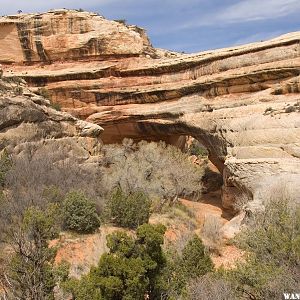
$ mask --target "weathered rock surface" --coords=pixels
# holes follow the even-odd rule
[[[16,155],[22,155],[23,152],[30,151],[35,152],[43,149],[48,149],[47,151],[59,151],[64,148],[68,150],[69,156],[75,156],[81,162],[92,162],[94,157],[98,155],[101,143],[100,134],[103,130],[100,126],[78,119],[64,112],[57,111],[51,107],[49,101],[30,92],[24,83],[9,80],[4,78],[4,80],[0,80],[0,153],[4,148],[10,153]]]
[[[126,137],[138,139],[162,139],[173,142],[181,136],[188,135],[199,139],[209,150],[211,160],[222,173],[224,178],[223,195],[224,206],[229,207],[243,195],[247,195],[255,204],[264,199],[266,190],[278,181],[293,185],[293,189],[299,196],[300,179],[300,32],[291,33],[269,41],[195,54],[177,54],[152,48],[144,32],[137,28],[106,20],[93,14],[70,11],[55,11],[43,14],[6,17],[0,20],[0,35],[2,39],[0,46],[0,61],[3,65],[5,77],[20,76],[34,89],[43,87],[48,89],[54,102],[60,103],[64,110],[80,118],[102,126],[104,130],[102,137],[105,142],[117,142]],[[44,49],[45,58],[38,49]]]
[[[121,22],[112,22],[94,13],[73,11],[62,9],[60,10],[55,10],[45,14],[26,14],[5,17],[0,19],[1,29],[0,38],[2,43],[1,50],[1,61],[9,63],[20,62],[32,63],[37,62],[49,62],[65,60],[90,59],[102,59],[108,56],[113,57],[117,57],[136,56],[142,54],[155,55],[155,51],[151,46],[149,41],[143,29],[133,26],[127,26]]]

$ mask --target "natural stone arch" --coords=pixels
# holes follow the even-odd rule
[[[299,160],[294,151],[297,147],[290,147],[294,143],[299,143],[299,116],[297,112],[287,113],[283,110],[277,115],[272,116],[265,114],[266,103],[258,102],[238,107],[234,106],[223,109],[217,109],[210,112],[205,111],[187,112],[183,106],[175,111],[169,110],[170,114],[162,116],[160,112],[170,107],[170,103],[162,104],[152,104],[151,118],[147,118],[149,112],[146,105],[139,105],[137,110],[120,106],[115,107],[111,114],[118,114],[118,120],[105,122],[105,119],[97,119],[97,114],[87,119],[104,127],[103,140],[127,137],[152,140],[175,136],[189,135],[200,141],[210,152],[209,158],[217,167],[223,175],[224,184],[222,188],[222,195],[223,205],[229,209],[234,203],[240,199],[254,200],[253,204],[254,208],[261,203],[271,185],[275,183],[278,178],[285,178],[292,182],[299,180],[300,167]],[[286,104],[279,102],[274,104],[279,109]],[[106,121],[111,119],[106,111]],[[277,126],[281,124],[286,124],[285,128]],[[228,118],[224,117],[224,111]],[[293,165],[295,169],[291,171]],[[157,114],[153,115],[154,110]]]
[[[159,120],[142,120],[135,122],[131,122],[127,120],[124,122],[120,121],[120,123],[107,125],[102,124],[104,131],[102,134],[102,139],[104,143],[113,143],[115,142],[120,143],[125,138],[131,138],[137,141],[141,140],[156,141],[162,140],[167,142],[167,143],[179,146],[182,142],[177,141],[186,136],[191,136],[196,139],[205,146],[209,153],[209,158],[211,161],[218,169],[222,174],[224,167],[224,163],[226,155],[226,148],[224,145],[225,141],[213,132],[208,132],[201,128],[194,127],[190,127],[186,124],[179,122],[168,122],[163,119]]]
[[[279,181],[286,180],[292,184],[294,193],[300,196],[300,158],[300,106],[299,102],[300,80],[300,33],[296,32],[267,41],[229,48],[193,54],[182,54],[153,48],[142,29],[113,22],[91,13],[65,10],[59,10],[38,15],[40,26],[46,28],[50,18],[59,28],[51,28],[50,32],[44,31],[38,37],[51,63],[42,65],[34,42],[30,47],[31,59],[30,65],[26,66],[19,62],[29,63],[20,51],[12,57],[7,52],[7,43],[0,44],[0,62],[3,63],[4,75],[10,77],[19,76],[26,80],[34,91],[42,86],[48,90],[54,102],[59,103],[64,110],[82,119],[90,121],[104,127],[103,139],[109,138],[113,141],[124,136],[135,136],[141,139],[148,139],[187,134],[199,139],[210,151],[210,159],[222,170],[224,179],[223,200],[236,194],[235,199],[241,194],[249,196],[257,205],[261,202],[272,185]],[[35,28],[37,14],[25,15],[16,17],[5,17],[0,19],[0,36],[7,31],[7,25],[21,24],[32,40],[37,41]],[[10,30],[6,41],[16,40],[16,30]],[[76,25],[64,29],[65,19]],[[79,25],[83,20],[86,25],[82,32]],[[104,46],[94,48],[95,44]],[[110,39],[113,31],[115,38]],[[64,60],[63,65],[57,60]]]

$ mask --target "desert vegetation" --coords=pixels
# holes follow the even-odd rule
[[[96,206],[91,199],[89,199],[81,192],[74,191],[67,194],[64,199],[62,205],[62,212],[63,228],[67,230],[71,230],[75,231],[79,233],[91,233],[95,231],[100,225],[100,219],[96,209]]]
[[[63,8],[41,13],[7,16],[1,18],[0,113],[0,300],[132,300],[136,299],[163,300],[230,299],[266,300],[287,298],[282,293],[290,294],[290,298],[298,298],[300,290],[299,135],[299,43],[300,33],[294,32],[269,41],[187,55],[154,48],[145,30],[122,19],[110,21],[96,13]],[[178,145],[182,151],[159,140]],[[136,141],[122,138],[132,136]]]
[[[135,229],[141,224],[148,223],[150,215],[150,210],[151,202],[149,198],[142,192],[129,192],[129,194],[124,193],[120,188],[116,188],[111,194],[111,196],[106,205],[106,217],[108,222],[111,222],[117,226],[122,227],[128,228]]]
[[[164,226],[145,224],[138,227],[135,238],[123,232],[118,232],[108,236],[107,241],[110,252],[101,256],[98,266],[91,269],[90,273],[79,281],[71,280],[65,283],[66,289],[71,291],[76,299],[138,299],[142,300],[147,295],[152,298],[155,293],[157,277],[165,264],[165,258],[161,246],[163,243]]]
[[[202,184],[201,179],[204,173],[203,168],[197,166],[188,161],[188,154],[182,152],[173,146],[169,146],[162,142],[158,143],[153,142],[149,143],[143,141],[137,144],[133,143],[133,141],[128,139],[124,139],[122,147],[114,145],[108,145],[103,147],[104,156],[102,160],[102,171],[107,172],[103,182],[111,191],[111,187],[119,186],[125,193],[140,191],[152,198],[157,197],[161,198],[161,206],[165,203],[176,202],[179,196],[185,197],[190,196],[196,199],[200,196],[202,189]]]
[[[194,155],[202,157],[206,157],[208,156],[208,152],[206,148],[202,145],[201,144],[200,142],[195,139],[193,139],[189,147],[188,148],[188,152],[190,155]]]
[[[182,247],[170,247],[166,252],[166,264],[160,275],[159,281],[158,283],[160,298],[165,299],[180,299],[187,296],[186,286],[189,281],[202,276],[213,271],[214,267],[207,250],[198,236],[194,235],[188,239],[182,249],[179,249]]]
[[[63,299],[67,297],[80,300],[119,299],[187,299],[279,299],[284,291],[293,293],[299,286],[300,240],[300,209],[286,189],[279,189],[266,199],[265,210],[255,214],[248,214],[242,230],[231,243],[244,251],[243,259],[232,269],[215,268],[210,254],[218,255],[222,246],[221,223],[215,218],[205,218],[200,235],[190,234],[179,243],[165,244],[166,225],[148,223],[151,215],[167,215],[176,222],[185,218],[193,219],[193,214],[177,200],[182,196],[198,201],[202,190],[202,179],[205,167],[193,164],[189,159],[189,155],[163,143],[134,142],[125,139],[122,145],[106,145],[102,147],[101,153],[92,164],[85,164],[83,160],[70,154],[67,146],[58,150],[49,144],[38,149],[28,147],[20,155],[12,155],[6,150],[1,152],[0,165],[0,222],[1,228],[0,283],[3,290],[4,299]],[[79,235],[96,233],[103,225],[120,227],[117,231],[106,236],[108,251],[99,257],[99,263],[80,278],[69,277],[69,263],[55,261],[59,245],[51,241],[59,238],[61,232],[66,231]],[[56,289],[61,291],[62,296],[57,295]]]
[[[249,218],[248,225],[238,236],[235,241],[240,248],[246,250],[245,260],[243,263],[239,263],[236,268],[224,274],[226,278],[234,284],[238,296],[253,299],[281,299],[283,291],[292,293],[298,290],[300,285],[299,267],[300,259],[300,209],[299,204],[291,197],[289,192],[283,186],[275,189],[266,202],[265,210]]]
[[[54,261],[56,252],[55,248],[49,247],[49,241],[57,236],[59,232],[59,218],[57,214],[57,207],[53,204],[49,204],[46,208],[42,209],[32,206],[27,208],[18,215],[14,215],[15,211],[9,211],[5,210],[6,215],[4,220],[3,213],[1,213],[1,221],[5,221],[5,223],[1,222],[2,227],[1,238],[9,247],[9,252],[5,258],[2,252],[1,265],[0,281],[5,293],[4,299],[53,299],[54,295],[54,286],[63,278],[56,276],[62,273],[63,265],[55,266]],[[66,268],[63,277],[68,275]]]
[[[2,255],[1,282],[7,299],[52,299],[54,295],[54,288],[62,280],[68,278],[65,266],[55,265],[56,247],[50,245],[50,241],[56,238],[63,229],[81,234],[92,233],[100,228],[101,221],[121,227],[136,230],[136,239],[132,240],[132,260],[128,260],[129,266],[123,265],[125,274],[132,268],[138,272],[134,277],[144,273],[144,279],[138,283],[140,291],[123,290],[127,284],[123,283],[118,295],[121,300],[124,293],[139,293],[139,297],[154,290],[154,274],[164,267],[164,256],[162,250],[164,227],[147,225],[154,203],[156,211],[166,205],[173,205],[181,195],[192,194],[196,197],[201,191],[201,183],[202,169],[189,163],[187,156],[176,149],[163,143],[144,143],[135,144],[130,140],[125,140],[123,145],[111,145],[103,147],[102,154],[92,166],[88,166],[74,156],[70,156],[68,146],[57,149],[49,143],[40,148],[34,148],[29,145],[20,155],[9,154],[6,150],[2,151],[0,163],[1,203],[0,221],[2,230],[1,235],[1,249],[5,249]],[[108,238],[108,245],[112,254],[102,259],[101,270],[112,258],[122,250],[114,250],[123,239],[121,234]],[[116,278],[115,283],[108,280],[112,275],[102,274],[100,280],[104,283],[100,294],[113,297],[117,297],[110,289],[110,284],[118,284],[120,279]],[[145,244],[149,234],[149,239],[157,235],[157,244]],[[191,181],[196,187],[195,189],[186,176],[191,172]],[[149,255],[156,255],[151,262]],[[72,280],[64,286],[72,286]]]

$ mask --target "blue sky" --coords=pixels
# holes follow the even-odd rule
[[[126,19],[128,23],[137,25],[146,29],[154,46],[177,51],[194,52],[225,47],[269,39],[288,32],[300,30],[300,0],[179,0],[61,0],[0,0],[0,15],[13,14],[19,9],[25,12],[41,12],[56,8],[80,8],[90,11],[97,12],[109,19]]]

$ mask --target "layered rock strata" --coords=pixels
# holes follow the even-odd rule
[[[103,129],[98,125],[77,119],[69,114],[55,110],[50,105],[49,101],[42,97],[32,93],[28,90],[25,83],[19,79],[14,79],[0,78],[0,155],[4,149],[10,154],[17,156],[21,156],[29,151],[31,153],[39,152],[46,153],[59,152],[64,150],[64,153],[68,153],[68,157],[63,157],[66,159],[75,157],[78,163],[91,164],[96,163],[99,154],[101,144],[100,135]]]
[[[236,201],[246,196],[258,203],[265,198],[272,185],[282,182],[293,185],[295,193],[300,185],[300,113],[300,33],[296,32],[263,42],[194,54],[179,54],[153,48],[142,29],[107,20],[94,14],[83,12],[61,10],[40,14],[12,16],[0,19],[0,35],[3,41],[0,45],[0,57],[6,78],[18,76],[26,80],[33,90],[48,90],[53,102],[59,103],[64,110],[82,119],[102,126],[104,130],[102,137],[105,143],[120,142],[125,136],[136,139],[163,140],[174,143],[183,136],[193,136],[206,146],[211,160],[224,175],[223,202],[228,208]]]

